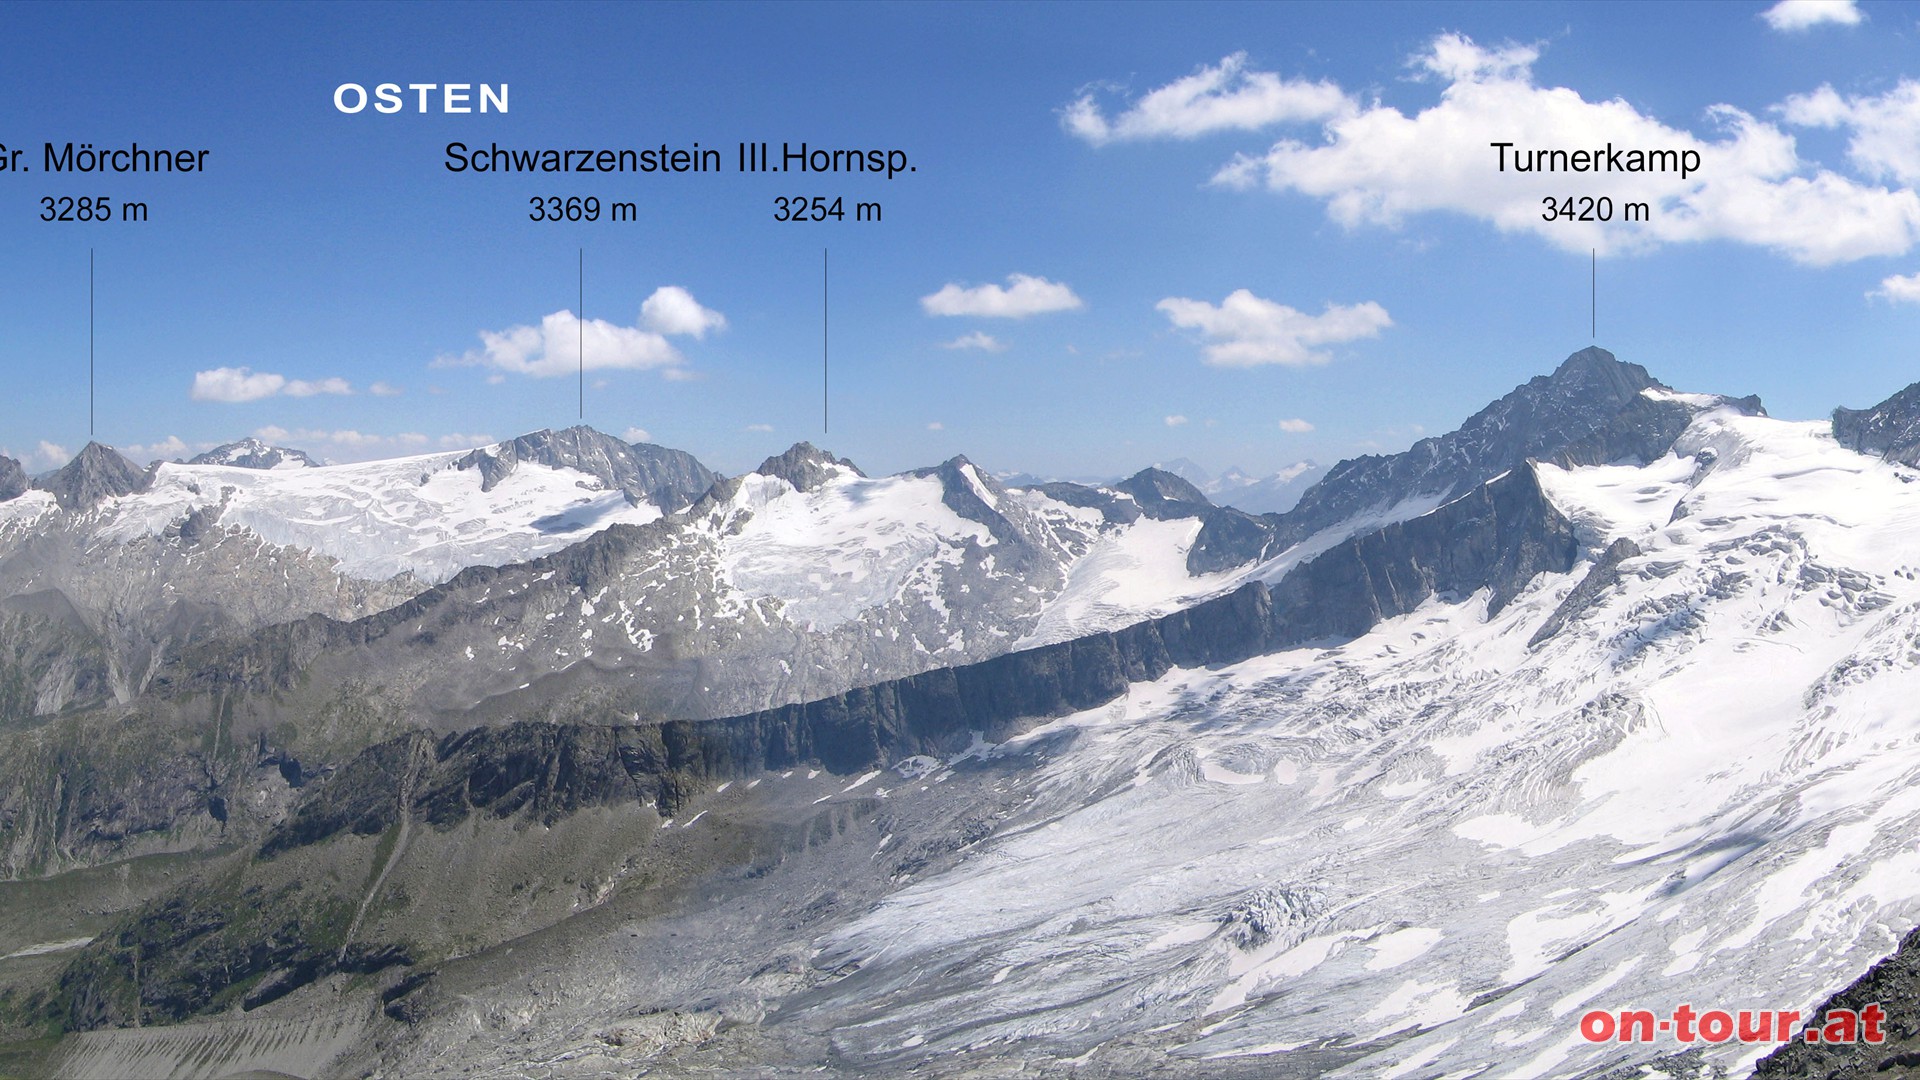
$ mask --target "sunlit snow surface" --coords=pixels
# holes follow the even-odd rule
[[[1920,498],[1913,473],[1836,447],[1824,426],[1718,413],[1701,418],[1669,457],[1648,467],[1542,468],[1544,486],[1593,548],[1629,535],[1646,551],[1621,565],[1621,582],[1533,651],[1526,642],[1588,568],[1542,579],[1489,622],[1483,594],[1458,604],[1433,603],[1341,648],[1296,650],[1213,671],[1175,671],[1110,706],[1058,720],[998,752],[1036,751],[1033,802],[973,856],[902,891],[820,943],[822,966],[861,965],[834,993],[879,1007],[835,1036],[855,1054],[935,1053],[1041,1036],[1066,1056],[1129,1032],[1163,1040],[1194,1060],[1382,1040],[1342,1076],[1567,1077],[1682,1050],[1677,1043],[1587,1045],[1576,1027],[1587,1008],[1808,1009],[1892,949],[1920,913]],[[1707,1046],[1710,1061],[1737,1072],[1769,1048]]]
[[[479,471],[454,467],[461,451],[348,465],[286,470],[258,470],[223,466],[162,464],[149,492],[112,501],[97,512],[109,518],[100,535],[108,540],[160,533],[190,508],[226,504],[218,524],[248,529],[270,543],[301,548],[338,559],[342,571],[360,578],[381,579],[409,571],[423,581],[437,584],[471,564],[500,565],[551,553],[614,523],[639,524],[662,516],[651,504],[629,505],[622,492],[609,490],[588,474],[524,461],[490,492],[483,492]]]
[[[943,503],[938,480],[905,476],[869,479],[838,469],[836,479],[813,492],[798,492],[782,479],[749,474],[735,500],[754,512],[739,534],[722,537],[722,565],[731,582],[751,596],[781,597],[790,618],[825,631],[857,616],[859,612],[888,603],[911,586],[937,592],[936,566],[954,563],[968,538],[990,545],[993,540],[984,526],[961,517]]]

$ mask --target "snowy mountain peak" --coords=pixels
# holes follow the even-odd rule
[[[1150,468],[1172,474],[1188,482],[1196,488],[1205,491],[1217,482],[1215,477],[1202,466],[1188,458],[1181,457],[1164,462],[1154,462]],[[1227,478],[1224,474],[1219,480],[1224,482]],[[1238,470],[1228,470],[1232,473]]]
[[[1831,424],[1835,439],[1842,445],[1860,452],[1878,455],[1884,459],[1910,465],[1920,465],[1920,382],[1915,382],[1875,406],[1861,410],[1837,408],[1833,411]]]
[[[569,469],[597,479],[606,488],[622,492],[631,504],[650,503],[671,514],[693,503],[710,488],[717,476],[688,453],[648,444],[629,444],[585,425],[560,430],[542,429],[490,447],[473,450],[454,463],[458,469],[479,469],[483,491],[490,492],[525,461],[556,469]]]
[[[250,437],[226,444],[191,458],[186,465],[217,465],[266,470],[320,467],[321,462],[300,450],[273,446],[257,438]]]
[[[1132,496],[1148,516],[1158,519],[1195,516],[1212,506],[1205,494],[1190,482],[1171,472],[1156,468],[1147,468],[1113,486],[1115,489]]]
[[[795,444],[780,456],[767,458],[755,472],[761,475],[783,479],[800,491],[814,491],[832,479],[843,470],[858,478],[866,475],[849,460],[835,457],[830,453],[815,447],[809,442],[803,441]]]
[[[0,456],[0,502],[8,501],[18,497],[28,489],[28,481],[21,464],[12,458]]]
[[[33,486],[51,493],[62,508],[71,511],[88,508],[108,499],[137,493],[146,489],[150,482],[150,475],[112,448],[96,442],[89,442],[69,464],[36,480]]]

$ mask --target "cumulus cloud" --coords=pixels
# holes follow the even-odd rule
[[[38,462],[49,467],[60,467],[66,465],[74,455],[63,446],[43,440],[38,443],[36,451]]]
[[[1286,418],[1279,421],[1278,426],[1281,431],[1292,434],[1302,434],[1312,432],[1316,426],[1306,420],[1298,418]]]
[[[351,395],[353,391],[349,383],[344,379],[335,377],[318,380],[289,380],[285,383],[283,391],[287,396],[301,398],[322,395]]]
[[[1540,49],[1532,45],[1484,46],[1461,34],[1442,34],[1410,61],[1417,73],[1439,87],[1438,102],[1412,113],[1380,102],[1329,113],[1323,118],[1273,121],[1311,125],[1314,133],[1280,139],[1263,151],[1238,154],[1214,173],[1214,184],[1297,194],[1321,200],[1330,219],[1346,227],[1397,227],[1418,214],[1453,213],[1483,221],[1504,232],[1527,233],[1570,252],[1632,253],[1678,243],[1731,241],[1769,249],[1806,264],[1823,265],[1907,252],[1920,242],[1920,195],[1902,185],[1920,169],[1920,152],[1904,123],[1920,93],[1904,86],[1877,98],[1848,99],[1828,90],[1777,108],[1786,124],[1850,126],[1855,137],[1850,159],[1860,172],[1843,172],[1803,159],[1789,129],[1725,103],[1707,108],[1698,131],[1670,124],[1621,99],[1589,100],[1573,89],[1539,85],[1532,74]],[[1696,152],[1704,166],[1690,171],[1518,171],[1513,155],[1534,150],[1599,150]],[[1608,199],[1611,221],[1543,220],[1543,198],[1570,194]],[[1140,136],[1179,137],[1173,128],[1140,127]],[[1504,172],[1493,140],[1512,143]]]
[[[403,395],[403,390],[384,381],[377,381],[368,386],[368,392],[377,397],[393,397]]]
[[[1247,53],[1240,52],[1141,96],[1116,117],[1109,119],[1089,91],[1061,110],[1061,122],[1068,132],[1097,146],[1113,141],[1166,137],[1189,139],[1221,130],[1254,130],[1278,123],[1320,120],[1354,111],[1354,104],[1339,87],[1329,82],[1286,79],[1274,73],[1249,69]]]
[[[248,367],[224,367],[197,372],[190,392],[192,400],[231,403],[243,403],[283,395],[300,398],[322,395],[350,395],[354,392],[349,382],[343,378],[331,377],[315,380],[289,379],[276,373],[254,372]]]
[[[941,344],[942,348],[952,350],[976,349],[989,352],[1002,352],[1008,347],[1005,343],[981,331],[975,331]]]
[[[759,423],[747,425],[744,430],[750,432],[765,433],[769,433],[774,430],[773,426],[769,424]]]
[[[1024,318],[1038,314],[1081,309],[1083,301],[1065,284],[1022,273],[1013,273],[1008,276],[1008,288],[993,283],[970,288],[949,282],[937,292],[921,298],[921,305],[927,314],[937,316],[969,316],[1007,318]]]
[[[944,430],[944,426],[942,422],[936,421],[927,423],[927,430],[932,431],[940,431]]]
[[[707,332],[725,327],[724,316],[700,306],[687,291],[674,285],[659,288],[643,302],[639,326],[626,326],[600,319],[581,320],[574,312],[563,310],[545,316],[538,326],[518,325],[499,331],[480,331],[482,347],[458,356],[442,356],[434,361],[434,367],[483,366],[504,373],[542,378],[575,374],[583,364],[587,370],[657,370],[669,378],[684,374],[685,357],[667,338],[671,336],[704,337]],[[489,376],[490,384],[502,379]]]
[[[1164,422],[1167,427],[1175,427],[1182,426],[1188,423],[1188,418],[1183,415],[1175,414],[1164,417]]]
[[[1857,25],[1865,18],[1857,7],[1856,0],[1780,0],[1761,15],[1774,30],[1786,32],[1805,31],[1822,24]]]
[[[1799,126],[1849,129],[1848,158],[1861,172],[1873,178],[1911,184],[1920,180],[1920,82],[1904,79],[1881,95],[1844,97],[1826,84],[1810,94],[1789,96],[1777,109],[1787,123]]]
[[[622,435],[623,440],[630,443],[652,442],[652,437],[649,432],[642,428],[635,426],[626,428]]]
[[[721,313],[701,306],[687,289],[677,286],[664,286],[659,288],[642,303],[641,320],[645,327],[663,335],[684,335],[702,340],[708,332],[726,328],[726,320]]]
[[[1328,304],[1320,315],[1308,315],[1286,305],[1259,297],[1244,289],[1238,289],[1217,306],[1205,301],[1169,297],[1156,305],[1177,328],[1199,330],[1210,342],[1205,351],[1208,364],[1227,367],[1250,367],[1271,364],[1302,366],[1325,364],[1332,358],[1315,347],[1374,337],[1393,324],[1385,309],[1373,301],[1352,305]]]
[[[237,403],[258,400],[274,396],[284,388],[286,380],[283,376],[269,373],[254,373],[247,367],[222,367],[196,373],[190,395],[193,400]]]
[[[1882,298],[1894,303],[1920,303],[1920,273],[1909,275],[1896,275],[1883,278],[1879,289],[1869,292],[1869,296]]]
[[[455,449],[492,444],[495,440],[487,435],[449,434],[435,439],[421,432],[402,432],[388,435],[364,432],[354,429],[285,428],[278,425],[268,425],[253,430],[253,436],[269,443],[315,451],[326,451],[322,456],[329,460],[351,462],[418,453],[425,447],[436,445],[443,449]]]
[[[165,439],[149,444],[133,444],[119,448],[129,459],[142,463],[156,459],[173,459],[185,456],[191,447],[177,436],[169,435]]]

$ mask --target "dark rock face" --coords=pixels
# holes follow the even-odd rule
[[[1187,610],[1115,631],[854,689],[830,697],[729,718],[617,727],[521,723],[448,735],[433,749],[433,763],[414,786],[414,811],[437,826],[450,826],[475,813],[510,814],[526,809],[548,821],[586,806],[618,800],[645,800],[671,816],[687,795],[736,776],[814,762],[843,774],[917,754],[951,754],[966,747],[976,731],[998,742],[1052,717],[1105,704],[1125,693],[1129,683],[1157,678],[1172,668],[1225,664],[1318,640],[1351,638],[1442,593],[1463,596],[1487,587],[1496,612],[1539,572],[1566,572],[1578,557],[1572,526],[1548,503],[1531,469],[1525,467],[1430,514],[1344,542],[1296,570],[1272,590],[1260,581]],[[345,831],[374,834],[395,824],[402,770],[422,735],[409,735],[368,750],[319,788],[264,846],[268,854],[320,841]]]
[[[631,503],[649,502],[669,514],[684,509],[705,494],[718,477],[688,453],[644,443],[628,444],[583,425],[558,431],[544,430],[527,434],[493,448],[476,449],[455,462],[458,469],[477,468],[481,473],[483,490],[492,490],[523,461],[579,471],[597,478],[608,487],[622,491]]]
[[[1572,619],[1592,605],[1599,596],[1619,581],[1619,565],[1627,559],[1641,555],[1643,550],[1633,541],[1625,536],[1614,540],[1587,574],[1528,641],[1528,649],[1534,648],[1556,635]]]
[[[803,441],[794,445],[781,455],[768,458],[755,470],[758,474],[783,479],[799,491],[813,491],[823,485],[831,475],[828,466],[837,465],[851,470],[860,475],[865,476],[849,459],[836,459],[829,453]]]
[[[1245,565],[1280,552],[1276,532],[1270,519],[1252,515],[1232,507],[1219,507],[1206,514],[1201,529],[1189,551],[1188,566],[1190,573],[1206,573]]]
[[[1172,473],[1156,468],[1148,468],[1115,485],[1114,489],[1133,496],[1144,514],[1157,520],[1180,517],[1200,516],[1213,507],[1205,495],[1188,481]]]
[[[1753,1072],[1754,1080],[1781,1078],[1820,1078],[1824,1080],[1862,1080],[1920,1075],[1920,928],[1908,933],[1895,952],[1811,1012],[1801,1027],[1819,1026],[1832,1009],[1849,1009],[1857,1012],[1870,1004],[1878,1004],[1886,1015],[1881,1028],[1886,1038],[1881,1044],[1851,1043],[1806,1043],[1797,1037],[1760,1061]]]
[[[196,456],[185,462],[190,465],[220,465],[261,470],[271,470],[287,466],[318,467],[322,464],[301,450],[272,446],[254,437],[226,444]]]
[[[1915,382],[1877,405],[1863,410],[1836,408],[1832,416],[1832,428],[1836,441],[1851,449],[1908,465],[1920,465],[1920,382]]]
[[[108,499],[146,491],[151,481],[151,476],[113,449],[91,441],[68,465],[53,473],[41,477],[34,482],[34,487],[51,492],[62,509],[73,511],[90,508]]]
[[[8,501],[18,497],[28,489],[28,481],[20,462],[0,455],[0,502]]]
[[[1138,502],[1117,498],[1110,491],[1070,482],[1050,482],[1039,484],[1036,489],[1055,501],[1077,507],[1098,510],[1106,523],[1116,525],[1128,524],[1138,520],[1142,513]]]
[[[1552,375],[1538,376],[1476,413],[1451,433],[1422,440],[1397,456],[1368,455],[1338,463],[1285,514],[1259,517],[1273,537],[1267,553],[1277,553],[1325,528],[1416,498],[1448,499],[1534,459],[1564,465],[1653,460],[1665,454],[1701,407],[1672,397],[1646,395],[1643,391],[1668,390],[1638,365],[1622,363],[1604,349],[1588,348],[1572,354]],[[1256,546],[1248,539],[1248,519],[1210,518],[1189,554],[1190,573],[1215,572],[1240,564]],[[1765,415],[1757,398],[1715,400],[1755,415]]]

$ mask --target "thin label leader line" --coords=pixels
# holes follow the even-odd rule
[[[89,439],[94,439],[96,432],[95,323],[95,249],[89,248]]]
[[[823,434],[829,430],[828,365],[828,249],[823,248],[822,276],[823,310],[822,329],[822,358],[823,362],[822,387]]]
[[[1597,248],[1590,248],[1590,338],[1597,340]]]
[[[584,247],[578,249],[578,301],[577,305],[578,317],[579,416],[584,421],[584,262]]]

